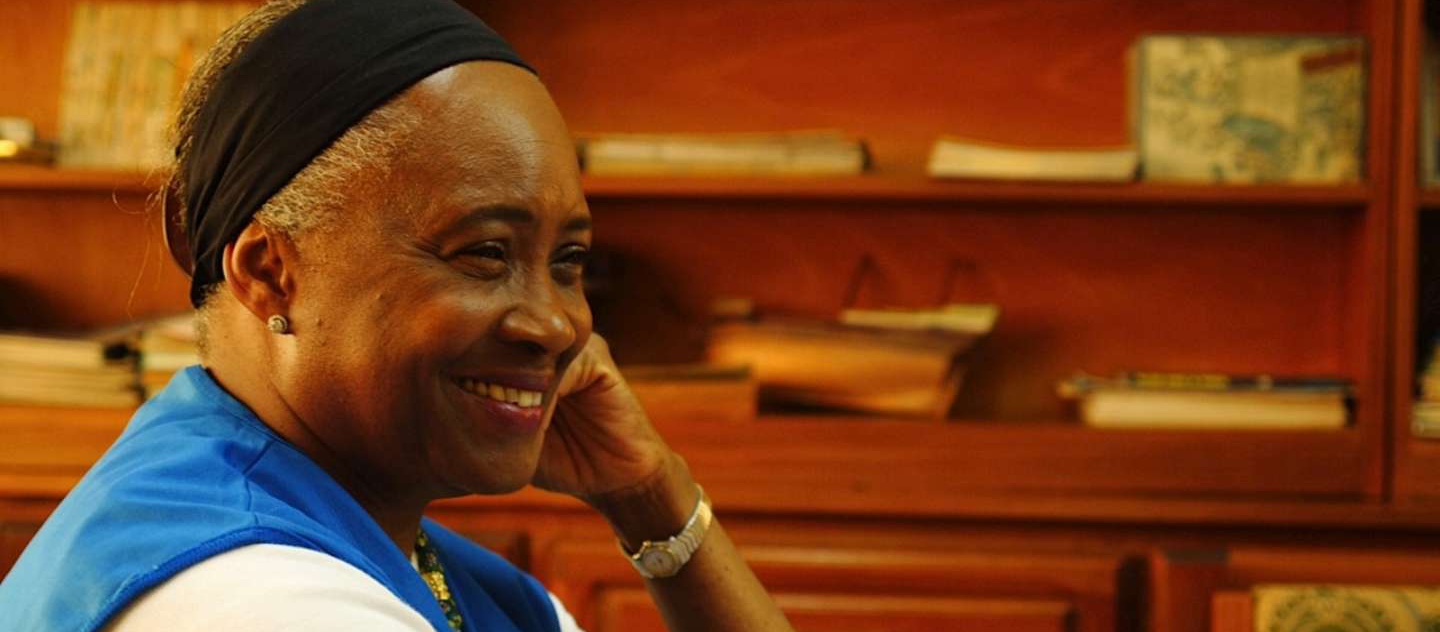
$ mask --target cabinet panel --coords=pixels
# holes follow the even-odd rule
[[[935,625],[947,630],[974,624],[975,628],[1096,631],[1134,628],[1133,612],[1121,612],[1119,605],[1132,603],[1138,589],[1120,558],[1101,555],[772,546],[749,545],[742,549],[754,572],[787,610],[812,629],[872,629],[871,623],[896,621],[895,625]],[[588,628],[631,629],[631,620],[657,622],[643,605],[640,579],[609,542],[561,541],[545,552],[537,567],[543,581],[562,599]]]
[[[1236,591],[1243,591],[1247,598],[1249,588],[1257,584],[1268,583],[1404,585],[1440,585],[1440,548],[1414,551],[1332,550],[1288,548],[1237,548],[1227,551],[1154,553],[1151,558],[1151,590],[1153,594],[1153,631],[1158,632],[1202,632],[1206,630],[1234,629],[1236,617],[1243,617],[1243,608],[1237,605]]]
[[[968,632],[1061,632],[1070,629],[1071,607],[1062,601],[982,599],[817,593],[813,594],[778,592],[772,595],[797,631],[804,632],[922,632],[952,630]],[[664,632],[666,628],[649,596],[642,588],[604,588],[597,597],[595,632]]]

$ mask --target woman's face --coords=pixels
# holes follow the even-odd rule
[[[355,190],[379,189],[333,229],[320,229],[297,240],[299,262],[291,312],[298,347],[291,370],[281,371],[284,396],[329,449],[371,486],[398,486],[425,494],[499,493],[525,486],[533,475],[561,376],[591,334],[591,316],[581,289],[581,271],[591,241],[590,218],[580,187],[573,145],[561,118],[540,83],[525,70],[493,62],[467,63],[433,75],[405,95],[422,119],[385,184],[356,183]]]

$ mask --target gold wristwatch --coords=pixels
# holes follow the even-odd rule
[[[642,577],[649,579],[658,579],[672,577],[681,570],[701,545],[712,521],[712,513],[710,503],[703,490],[697,485],[699,499],[687,522],[679,533],[665,540],[643,542],[637,551],[633,552],[627,549],[622,541],[619,546]]]

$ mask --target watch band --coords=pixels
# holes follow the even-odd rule
[[[631,552],[621,540],[620,548],[642,577],[649,579],[659,579],[673,576],[680,571],[702,544],[713,518],[710,503],[703,489],[697,484],[698,499],[695,507],[681,531],[665,540],[642,542],[638,550]]]

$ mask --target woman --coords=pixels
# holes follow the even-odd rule
[[[58,508],[0,587],[0,630],[197,629],[554,630],[574,624],[532,578],[421,516],[428,502],[447,496],[508,493],[530,483],[583,499],[609,521],[673,630],[789,629],[709,512],[708,502],[681,459],[657,436],[592,328],[580,281],[592,234],[568,131],[537,77],[499,37],[449,0],[314,0],[271,3],[229,31],[192,79],[179,115],[174,192],[182,200],[193,302],[200,311],[204,365],[187,369],[136,414],[126,432]]]

